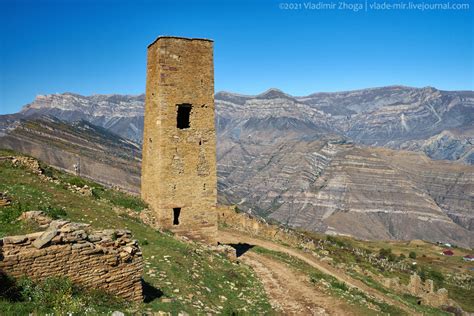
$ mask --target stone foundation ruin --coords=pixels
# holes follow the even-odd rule
[[[423,281],[418,274],[415,273],[410,276],[409,284],[405,285],[401,284],[399,278],[388,278],[384,280],[383,284],[387,287],[403,293],[403,292],[407,292],[414,296],[419,298],[418,304],[423,305],[427,305],[435,307],[447,306],[456,304],[453,301],[449,299],[447,290],[443,288],[439,289],[435,292],[434,282],[430,279]]]
[[[43,227],[47,227],[45,231],[25,235],[4,237],[0,242],[0,270],[8,275],[15,277],[27,276],[35,280],[39,280],[53,276],[65,276],[75,283],[90,289],[100,289],[130,301],[143,301],[141,277],[143,270],[143,262],[142,255],[136,240],[131,239],[131,233],[127,230],[109,230],[95,231],[91,230],[88,224],[77,223],[61,220],[52,220],[39,211],[25,212],[20,219],[33,220]]]

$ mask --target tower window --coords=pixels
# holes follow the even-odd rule
[[[173,225],[179,225],[179,218],[181,210],[181,208],[173,208]]]
[[[177,128],[181,129],[185,129],[190,127],[190,113],[192,108],[192,104],[180,104],[178,105],[177,114]]]

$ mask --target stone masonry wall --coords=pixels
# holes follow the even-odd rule
[[[141,186],[142,197],[153,209],[159,226],[199,241],[214,242],[217,234],[217,217],[216,135],[214,121],[214,89],[213,42],[209,40],[172,37],[160,37],[148,47],[147,74]],[[181,127],[177,125],[179,109],[183,105],[190,109],[189,126]],[[175,221],[174,209],[180,209],[179,223]]]
[[[222,228],[229,227],[247,234],[261,237],[275,241],[279,241],[296,247],[300,247],[304,249],[316,249],[317,245],[315,245],[314,241],[295,231],[290,229],[286,229],[280,226],[267,223],[262,219],[255,218],[246,213],[236,212],[233,206],[219,206],[217,209],[219,224],[224,227]]]
[[[448,292],[445,288],[441,288],[435,291],[434,284],[433,280],[429,279],[422,281],[421,277],[415,273],[410,276],[408,286],[401,283],[399,277],[391,278],[383,278],[381,283],[386,287],[397,291],[403,293],[408,293],[420,299],[418,302],[421,305],[427,305],[435,307],[450,306],[457,306],[456,302],[450,299],[449,300]]]
[[[130,230],[113,230],[91,231],[88,224],[76,223],[60,220],[52,221],[41,212],[28,212],[23,214],[23,219],[33,219],[42,226],[48,228],[44,231],[25,235],[4,237],[0,242],[0,270],[8,275],[15,277],[27,276],[38,280],[53,276],[67,276],[74,282],[87,288],[96,289],[102,289],[112,294],[131,301],[143,301],[141,278],[143,270],[143,263],[142,256],[136,240],[132,240]]]

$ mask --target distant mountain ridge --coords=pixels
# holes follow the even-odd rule
[[[141,141],[143,130],[144,100],[144,95],[133,96],[127,95],[101,95],[83,96],[72,93],[64,93],[62,94],[40,95],[31,103],[25,106],[19,113],[24,117],[43,115],[55,117],[62,120],[70,122],[82,120],[88,121],[95,125],[105,128],[123,137],[136,141]]]
[[[400,86],[391,86],[342,92],[316,93],[301,97],[292,96],[277,89],[270,89],[258,95],[244,95],[227,92],[218,92],[215,96],[218,132],[235,136],[253,130],[257,131],[259,125],[269,128],[273,126],[283,132],[286,128],[295,138],[308,139],[317,139],[322,133],[336,135],[361,144],[399,149],[422,151],[434,159],[456,160],[469,164],[474,164],[474,129],[474,91],[442,91],[431,87],[423,88],[415,88]],[[25,106],[20,113],[24,116],[39,115],[50,115],[66,121],[86,120],[136,142],[141,142],[143,130],[144,95],[133,96],[127,95],[95,95],[86,97],[71,93],[37,96],[35,101]],[[274,128],[275,138],[280,134]]]
[[[473,125],[474,99],[472,91],[446,92],[430,88],[421,89],[396,86],[335,93],[318,93],[303,97],[294,97],[273,88],[259,95],[251,96],[220,92],[215,95],[216,108],[218,179],[218,198],[221,203],[236,204],[242,210],[284,223],[290,226],[328,233],[344,234],[366,239],[414,239],[439,240],[474,247],[474,206]],[[83,175],[101,182],[119,186],[135,192],[139,192],[140,174],[140,147],[143,125],[143,96],[120,96],[114,95],[85,97],[69,93],[38,98],[17,114],[0,117],[0,147],[10,148],[38,157],[55,166],[70,170],[77,160],[81,158]],[[449,159],[455,162],[429,160],[425,154],[433,158]]]

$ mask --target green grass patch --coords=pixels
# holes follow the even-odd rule
[[[82,188],[86,186],[89,182],[82,178],[75,176],[76,177],[71,177],[67,182],[71,185],[78,186],[76,187]]]
[[[37,208],[45,213],[45,214],[53,219],[67,218],[67,213],[65,209],[62,207],[56,207],[48,205],[49,206],[40,206]]]
[[[243,265],[231,262],[225,255],[206,250],[196,244],[179,241],[169,234],[161,233],[132,217],[117,212],[117,207],[127,207],[138,211],[147,206],[143,203],[139,203],[139,198],[117,191],[109,189],[87,180],[83,180],[88,186],[97,190],[96,196],[84,196],[68,190],[63,184],[75,176],[53,169],[54,177],[61,180],[61,184],[44,181],[24,168],[17,168],[4,161],[0,165],[0,191],[7,191],[13,202],[10,206],[0,208],[0,237],[30,232],[31,228],[16,220],[23,211],[43,209],[57,217],[64,217],[72,221],[89,223],[95,229],[130,229],[135,239],[139,240],[144,260],[144,273],[143,277],[146,282],[146,302],[134,308],[136,313],[166,311],[176,314],[183,310],[191,315],[208,313],[215,314],[271,314],[272,309],[262,285],[251,269]],[[41,308],[37,302],[26,301],[6,302],[3,298],[0,304],[2,314],[26,315]],[[108,312],[114,311],[106,306]],[[98,302],[103,299],[96,296]]]
[[[367,308],[367,301],[379,308],[383,313],[387,313],[391,315],[405,315],[406,313],[398,308],[369,297],[359,290],[354,288],[349,288],[346,283],[342,282],[331,276],[323,273],[301,260],[291,256],[285,253],[274,251],[259,247],[255,247],[250,250],[273,258],[285,263],[298,270],[308,275],[309,280],[314,284],[318,284],[322,281],[329,284],[329,289],[332,295],[338,296],[348,301],[352,304],[356,304],[357,311],[365,315],[375,315],[378,313],[373,310]]]
[[[52,277],[36,282],[28,278],[22,278],[18,280],[14,280],[4,276],[0,276],[2,285],[0,285],[0,309],[3,315],[19,315],[38,314],[42,315],[46,314],[63,315],[69,314],[78,315],[89,315],[93,314],[106,313],[111,310],[123,310],[129,307],[130,304],[105,292],[96,290],[85,290],[73,284],[68,278],[62,277]]]
[[[469,289],[462,288],[454,285],[452,284],[445,284],[445,288],[448,290],[448,294],[450,298],[456,300],[456,302],[460,305],[463,310],[467,312],[474,313],[474,286],[473,286]]]

